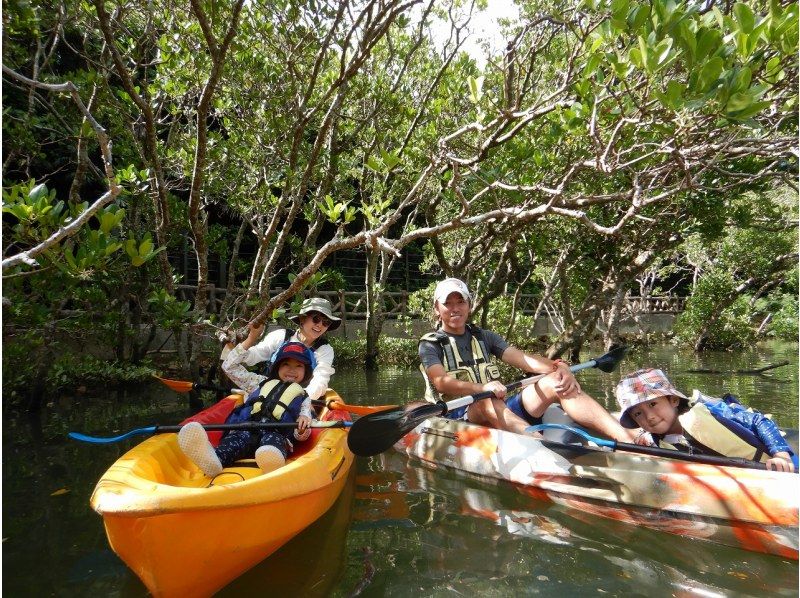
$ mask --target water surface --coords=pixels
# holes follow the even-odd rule
[[[454,596],[565,595],[798,596],[798,562],[637,528],[525,497],[509,486],[492,484],[445,471],[433,471],[399,454],[390,452],[368,459],[360,459],[341,499],[318,521],[282,549],[224,589],[219,596],[291,595],[312,596]],[[146,596],[147,590],[108,547],[100,517],[87,504],[95,483],[112,462],[135,444],[136,439],[109,445],[85,445],[65,439],[68,430],[105,435],[156,423],[175,423],[187,415],[185,398],[157,385],[146,385],[103,396],[55,399],[37,419],[5,415],[3,439],[3,591],[10,596]],[[609,408],[613,408],[613,388],[622,373],[641,367],[663,367],[677,387],[688,394],[694,387],[714,396],[730,391],[751,406],[772,414],[781,426],[798,427],[797,344],[771,344],[738,354],[711,353],[698,356],[669,347],[633,352],[612,375],[589,370],[578,375],[584,388]],[[340,368],[332,384],[349,403],[402,403],[418,399],[424,391],[419,371],[388,370],[368,375],[358,368]],[[737,370],[755,368],[787,359],[791,364],[760,376],[687,373],[691,369]]]

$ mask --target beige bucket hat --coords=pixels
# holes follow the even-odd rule
[[[300,316],[304,315],[310,312],[316,312],[328,318],[331,322],[328,331],[336,330],[341,325],[341,319],[333,315],[332,310],[332,304],[326,299],[315,297],[304,300],[298,314],[292,315],[287,319],[299,324]]]

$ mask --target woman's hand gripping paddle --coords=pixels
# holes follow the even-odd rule
[[[495,395],[489,391],[448,401],[425,405],[410,409],[402,407],[365,416],[356,421],[348,434],[348,447],[356,456],[370,456],[378,454],[390,448],[402,437],[428,418],[435,416],[442,416],[455,409]],[[604,372],[611,372],[625,355],[627,347],[619,347],[600,357],[570,367],[570,371],[574,372],[595,367]],[[508,392],[530,385],[548,374],[541,374],[516,381],[506,386]]]

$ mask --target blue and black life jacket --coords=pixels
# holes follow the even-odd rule
[[[277,379],[270,379],[264,381],[259,387],[250,394],[244,404],[236,408],[228,419],[227,423],[240,423],[249,421],[266,422],[296,422],[300,414],[302,405],[307,395],[305,389],[296,382],[283,382]]]

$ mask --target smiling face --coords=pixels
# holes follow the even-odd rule
[[[470,312],[470,305],[459,292],[453,292],[448,295],[444,304],[437,302],[435,304],[435,310],[442,323],[442,327],[444,331],[454,334],[463,334]]]
[[[327,317],[317,312],[310,312],[300,316],[299,319],[303,342],[309,347],[323,334],[327,331],[331,323]]]
[[[682,429],[678,420],[678,406],[680,399],[674,396],[649,399],[636,405],[629,409],[628,413],[635,422],[645,431],[661,435],[682,433]]]
[[[306,373],[306,364],[294,358],[286,358],[279,363],[278,368],[278,376],[281,381],[286,382],[293,382],[302,383]]]

